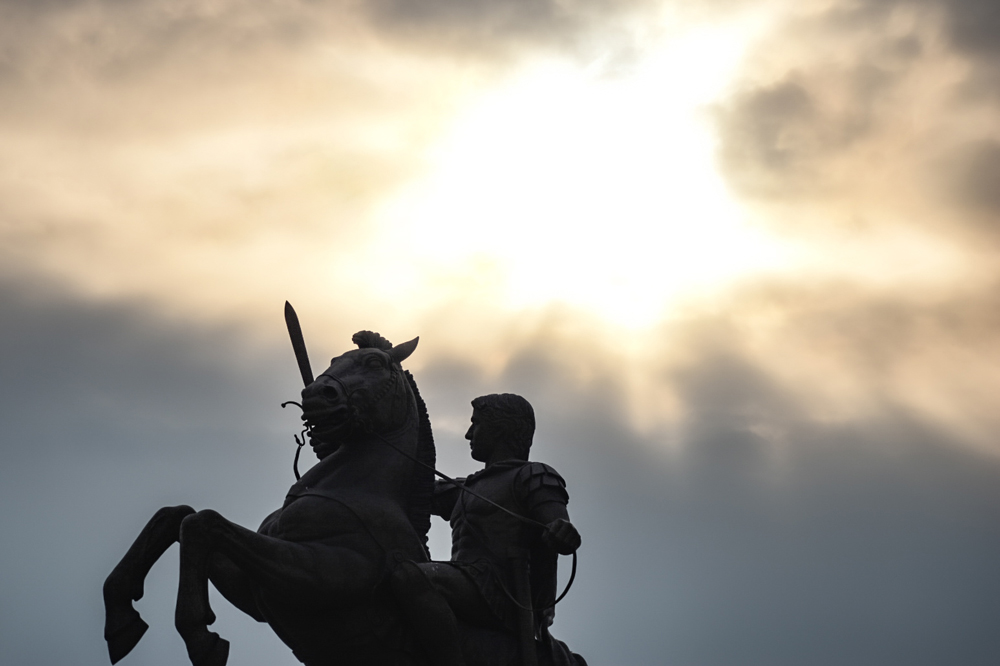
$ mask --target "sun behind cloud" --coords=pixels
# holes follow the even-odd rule
[[[399,257],[406,257],[417,283],[431,278],[440,290],[443,275],[452,275],[454,289],[460,291],[489,266],[504,306],[515,309],[559,302],[589,310],[618,325],[647,326],[658,320],[675,299],[781,263],[780,245],[745,225],[740,209],[727,192],[713,162],[714,140],[703,110],[727,86],[748,35],[726,27],[694,31],[660,45],[624,72],[614,72],[602,58],[587,66],[552,60],[535,62],[501,88],[490,92],[463,114],[432,153],[430,173],[391,199],[380,211],[385,237],[398,240]]]

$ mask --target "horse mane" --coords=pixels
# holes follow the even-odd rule
[[[410,481],[407,506],[407,516],[412,526],[418,535],[426,552],[430,522],[430,512],[434,481],[433,471],[436,460],[436,451],[430,422],[426,407],[410,371],[402,370],[415,399],[418,418],[418,435],[416,459],[428,467],[415,464]],[[389,352],[392,348],[392,343],[376,332],[363,330],[352,335],[352,341],[360,348],[374,348]]]
[[[415,399],[419,419],[416,459],[429,467],[414,465],[407,506],[407,515],[414,529],[419,536],[426,552],[430,522],[431,501],[434,484],[434,470],[436,459],[436,452],[431,425],[426,407],[414,379],[409,371],[404,369],[403,373],[411,389]]]

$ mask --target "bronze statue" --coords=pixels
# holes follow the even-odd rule
[[[392,585],[408,619],[418,630],[416,635],[435,665],[465,666],[464,653],[475,653],[489,645],[461,646],[458,619],[479,627],[518,634],[521,649],[520,664],[536,663],[536,648],[548,653],[547,661],[569,664],[585,663],[547,633],[554,616],[557,554],[573,554],[581,543],[580,535],[569,519],[566,507],[568,501],[565,480],[548,465],[528,461],[535,425],[533,409],[525,398],[511,394],[494,394],[473,399],[472,423],[467,433],[473,459],[485,463],[484,469],[458,482],[436,481],[431,513],[450,520],[453,530],[452,560],[447,562],[404,562],[393,572]]]
[[[413,571],[429,566],[426,539],[433,504],[440,515],[449,502],[467,513],[476,510],[474,488],[487,489],[472,476],[464,481],[470,492],[434,488],[434,443],[427,412],[411,374],[399,366],[417,347],[417,339],[395,346],[376,333],[363,330],[352,337],[358,348],[333,359],[329,368],[313,380],[295,313],[286,303],[286,317],[304,382],[301,405],[309,442],[319,461],[290,487],[282,507],[265,518],[256,533],[239,526],[211,510],[197,511],[188,506],[166,507],[156,513],[105,582],[106,638],[112,663],[118,662],[134,648],[148,627],[131,605],[143,595],[143,582],[153,564],[175,541],[180,543],[180,579],[175,620],[193,666],[225,666],[230,644],[207,628],[216,619],[209,605],[208,580],[238,609],[271,627],[306,666],[431,666],[438,657],[428,655],[425,626],[413,621],[411,611],[421,602],[405,595]],[[542,627],[550,616],[555,552],[573,550],[580,541],[565,517],[565,492],[558,476],[547,467],[522,461],[514,473],[518,487],[544,487],[552,507],[518,507],[535,517],[552,517],[548,536],[496,532],[501,541],[479,542],[490,547],[545,548],[521,554],[532,569],[502,569],[494,579],[478,570],[481,561],[466,556],[472,546],[456,543],[457,564],[451,566],[480,593],[494,594],[514,585],[525,609],[541,610],[533,624]],[[438,615],[454,631],[452,647],[460,644],[467,665],[533,664],[556,666],[575,656],[537,627],[520,633],[520,645],[505,603],[487,597],[485,606],[494,616],[478,623],[475,614]],[[475,422],[470,432],[474,455],[489,463],[482,477],[504,469],[506,443],[491,444],[489,427],[479,436]],[[470,599],[468,585],[456,599]]]

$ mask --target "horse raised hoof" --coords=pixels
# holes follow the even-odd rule
[[[128,607],[127,611],[114,614],[109,613],[106,621],[105,638],[108,646],[110,661],[115,664],[127,655],[138,643],[148,629],[148,625],[134,609]]]
[[[193,666],[225,666],[227,662],[230,648],[230,643],[213,632],[206,631],[195,638],[186,638],[186,643],[190,660]]]

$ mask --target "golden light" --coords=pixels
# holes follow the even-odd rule
[[[468,110],[432,155],[429,175],[406,188],[381,209],[382,237],[393,239],[398,256],[410,265],[392,275],[393,285],[433,281],[435,289],[461,290],[486,279],[503,305],[514,310],[557,301],[589,310],[622,326],[643,326],[659,319],[673,299],[714,287],[744,274],[780,264],[783,255],[779,247],[746,225],[737,206],[727,193],[713,163],[714,143],[704,110],[728,84],[751,31],[717,28],[690,32],[661,46],[624,73],[614,72],[603,59],[581,68],[560,61],[536,64]]]

